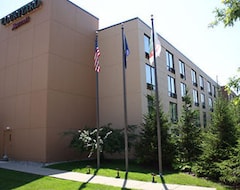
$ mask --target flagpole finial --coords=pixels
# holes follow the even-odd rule
[[[121,23],[122,30],[124,27],[124,23]]]
[[[152,17],[154,17],[152,13],[151,15],[151,20],[153,24],[153,22],[154,18]]]
[[[96,30],[96,34],[98,34],[98,30]]]

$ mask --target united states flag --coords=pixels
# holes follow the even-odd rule
[[[98,46],[98,39],[96,36],[95,47],[94,62],[94,69],[96,72],[100,72],[100,67],[99,60],[100,54],[100,50]]]

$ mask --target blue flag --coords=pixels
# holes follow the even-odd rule
[[[129,51],[127,40],[125,35],[124,33],[123,47],[124,54],[124,58],[125,68],[127,68],[127,60],[126,59],[129,54],[130,54],[130,49]]]

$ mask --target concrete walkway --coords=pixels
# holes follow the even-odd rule
[[[1,168],[18,171],[28,173],[40,175],[53,177],[61,179],[76,181],[86,183],[93,183],[114,186],[124,188],[144,190],[215,190],[215,188],[208,188],[204,187],[190,186],[171,184],[166,184],[146,182],[145,182],[133,180],[126,179],[128,180],[101,176],[74,172],[69,172],[60,170],[45,168],[43,168],[41,164],[37,163],[19,162],[10,161],[8,162],[0,161],[0,168]]]

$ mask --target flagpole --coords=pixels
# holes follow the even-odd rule
[[[100,154],[99,139],[99,87],[98,72],[96,72],[96,116],[97,132],[97,169],[101,168],[100,167]]]
[[[96,119],[97,133],[96,138],[97,136],[97,169],[101,168],[100,167],[100,154],[99,139],[99,117],[100,119],[99,112],[99,81],[98,77],[99,73],[100,72],[96,71]],[[96,40],[98,40],[98,31],[96,31]]]
[[[157,128],[158,146],[158,159],[159,171],[159,175],[162,176],[162,156],[161,139],[161,134],[160,123],[159,102],[159,98],[158,85],[157,68],[156,58],[155,45],[155,39],[154,24],[153,15],[151,15],[152,30],[153,46],[154,65],[155,69],[154,68],[155,76],[155,87],[156,105],[156,112]]]
[[[123,61],[122,59],[123,77],[123,92],[124,110],[124,120],[125,128],[124,126],[125,146],[125,165],[126,173],[128,173],[128,134],[127,134],[128,132],[127,127],[128,129],[127,114],[127,105],[126,88],[126,56],[126,47],[125,42],[126,44],[124,37],[124,27],[122,23],[122,57]]]

